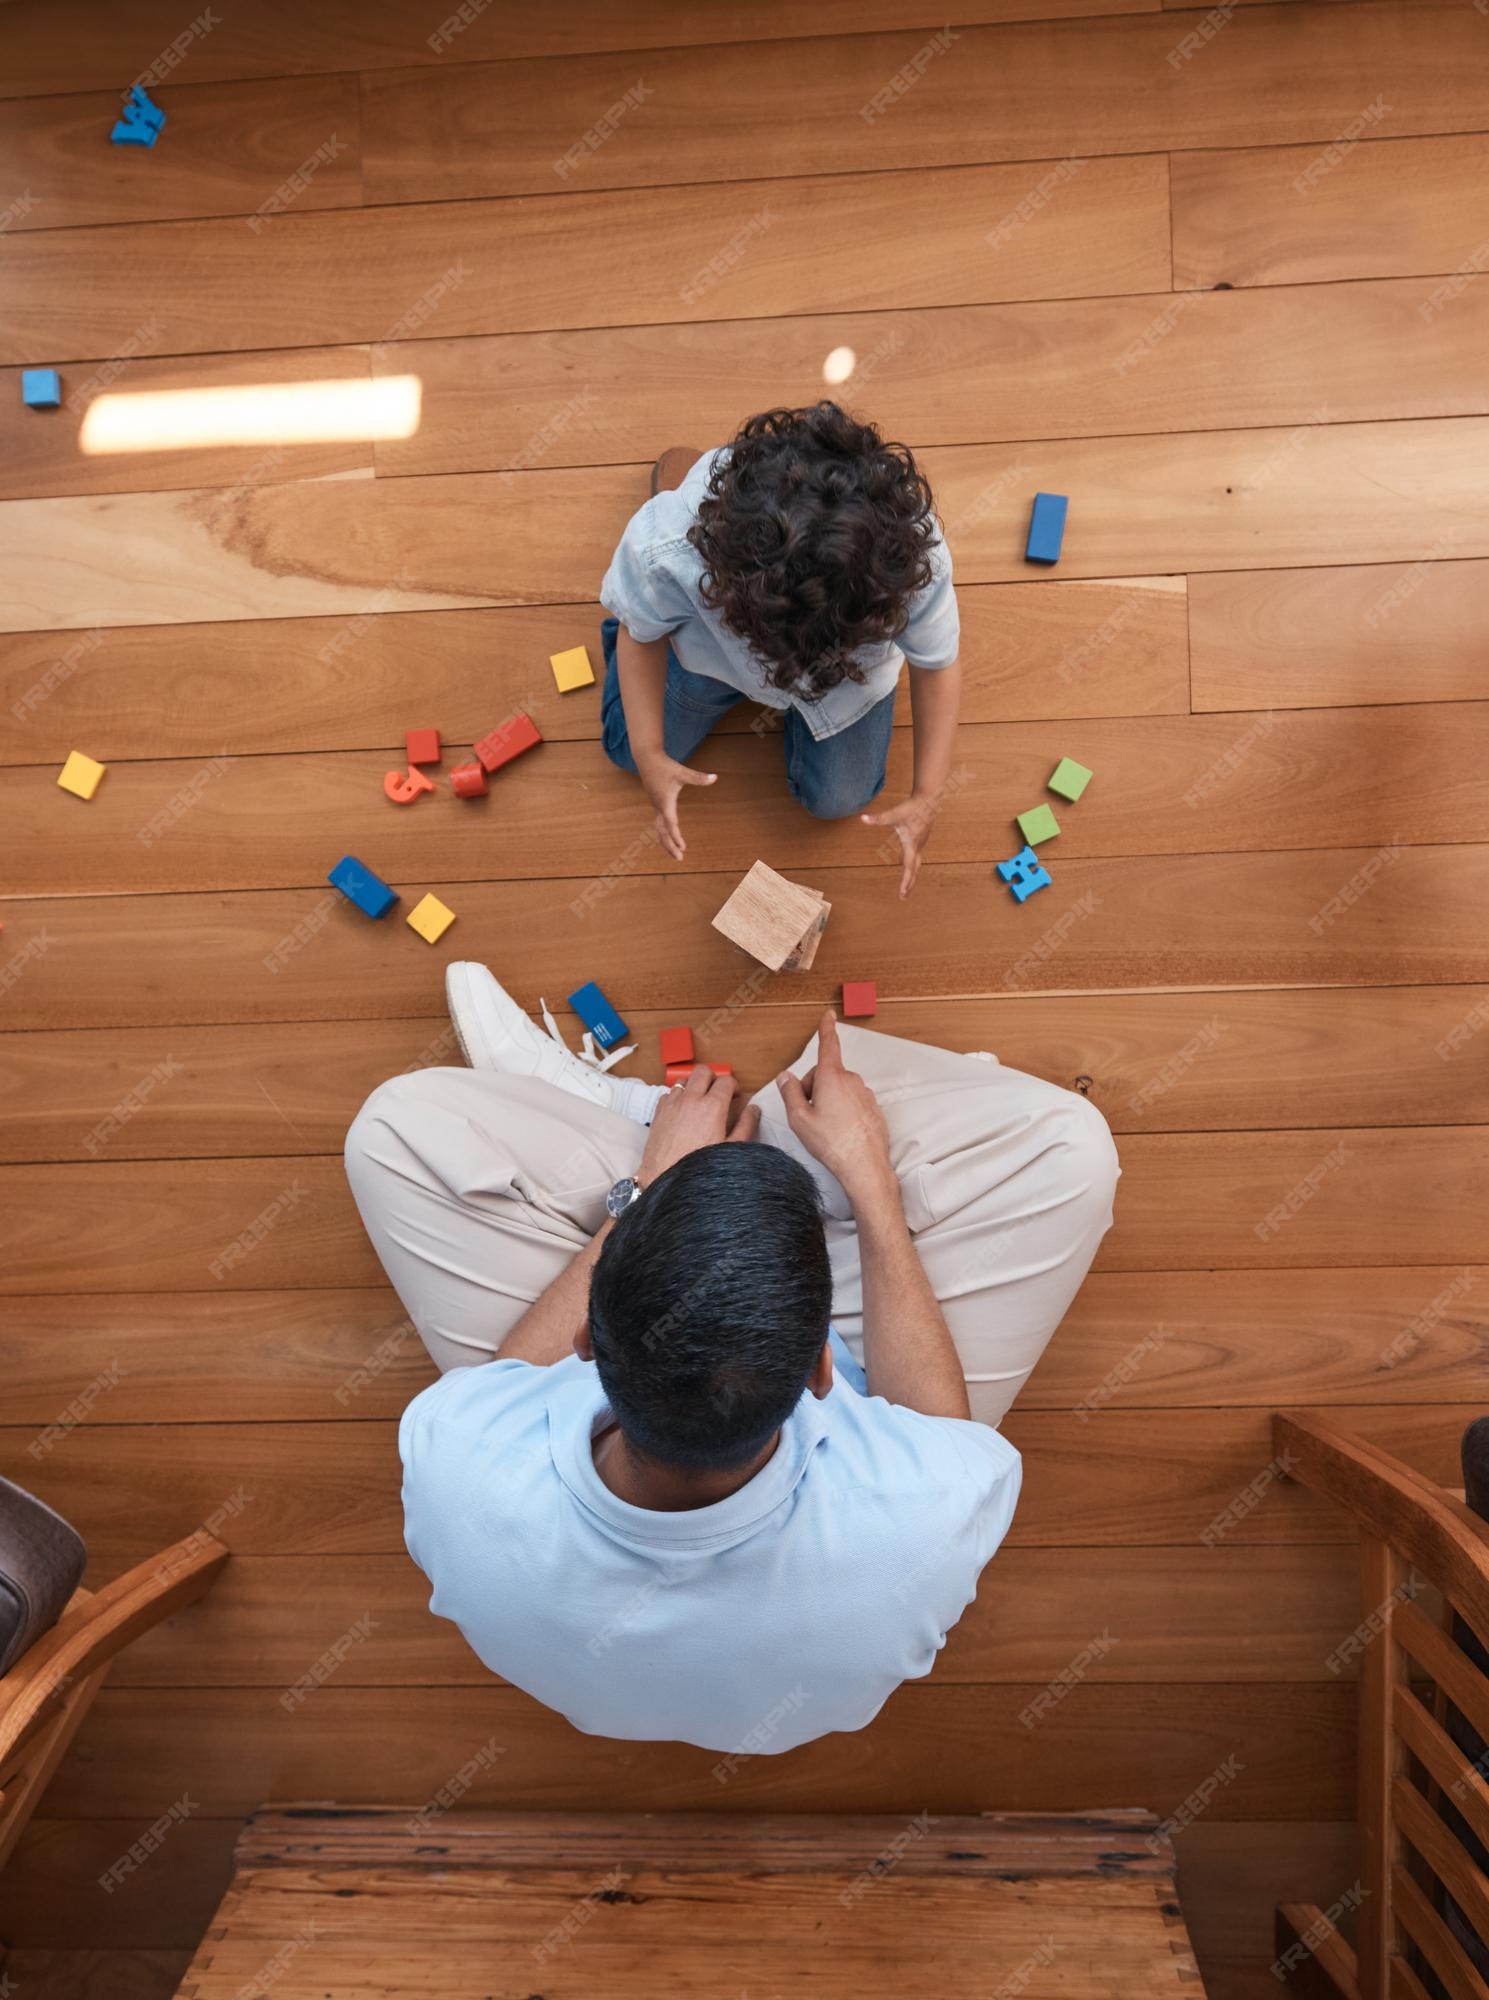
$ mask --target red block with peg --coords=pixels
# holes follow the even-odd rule
[[[664,1081],[668,1087],[686,1081],[696,1069],[705,1066],[694,1062],[668,1064],[665,1070]],[[733,1075],[732,1065],[715,1063],[706,1065],[716,1076]]]
[[[423,793],[432,792],[436,789],[434,782],[417,768],[411,768],[406,774],[393,770],[386,774],[384,784],[385,794],[390,801],[403,805],[412,802]]]
[[[502,724],[474,744],[474,751],[485,771],[490,774],[542,741],[540,733],[526,714],[519,711],[514,717]]]
[[[489,789],[485,769],[478,761],[454,767],[450,773],[450,782],[452,790],[457,796],[468,799],[488,795]]]
[[[660,1030],[660,1052],[664,1065],[692,1064],[695,1055],[692,1029],[688,1025]]]
[[[844,981],[842,989],[842,1011],[845,1019],[874,1017],[877,1007],[876,983],[867,981]]]
[[[406,733],[406,754],[409,765],[438,764],[441,760],[440,732],[434,728],[413,729]]]

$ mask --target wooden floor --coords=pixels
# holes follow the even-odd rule
[[[1471,0],[1306,0],[1187,12],[1140,0],[959,0],[867,0],[493,4],[447,34],[414,0],[247,4],[197,17],[162,0],[9,0],[0,23],[0,802],[5,1374],[0,1465],[78,1521],[100,1578],[210,1518],[236,1555],[212,1596],[122,1661],[0,1889],[3,1968],[26,1992],[147,2000],[170,1991],[218,1901],[241,1820],[267,1798],[420,1803],[478,1759],[467,1804],[497,1808],[949,1812],[1145,1807],[1174,1820],[1183,1900],[1210,1992],[1227,2000],[1270,1992],[1270,1907],[1281,1897],[1330,1907],[1352,1884],[1353,1669],[1331,1658],[1356,1621],[1352,1552],[1338,1518],[1268,1475],[1272,1408],[1321,1404],[1450,1484],[1461,1427],[1484,1407],[1489,1245],[1489,699],[1489,17]],[[753,1085],[796,1049],[843,976],[878,979],[881,1028],[976,1049],[1090,1092],[1117,1131],[1126,1177],[1096,1269],[1007,1425],[1028,1466],[1017,1526],[930,1681],[900,1691],[868,1731],[746,1763],[723,1789],[693,1750],[593,1742],[478,1669],[401,1553],[395,1417],[428,1373],[347,1198],[338,1147],[355,1105],[386,1074],[452,1057],[439,983],[447,958],[481,957],[528,1002],[597,977],[641,1037],[636,1070],[657,1076],[655,1029],[720,1007],[748,970],[706,920],[759,856],[833,902],[815,968],[769,982],[714,1046]],[[736,722],[710,754],[721,782],[689,805],[685,871],[645,844],[641,796],[597,748],[598,691],[555,695],[546,656],[596,637],[598,578],[661,445],[720,441],[752,409],[821,394],[823,357],[846,343],[860,359],[843,397],[915,447],[933,480],[961,584],[968,688],[957,788],[909,905],[862,827],[813,823],[786,798],[777,739]],[[409,441],[83,458],[76,409],[23,411],[18,367],[58,364],[70,391],[420,375],[424,422]],[[521,703],[549,739],[482,803],[385,804],[380,779],[414,723],[463,745]],[[1062,753],[1097,772],[1050,856],[1056,886],[1020,910],[991,874]],[[336,906],[323,877],[344,851],[460,915],[439,948]],[[153,65],[169,123],[153,152],[107,145],[115,92]],[[1037,487],[1072,496],[1056,577],[1029,580],[1021,540]],[[91,805],[54,786],[74,747],[111,766]],[[183,1799],[150,1859],[106,1894],[97,1878]],[[340,1665],[301,1703],[283,1697],[342,1641]]]

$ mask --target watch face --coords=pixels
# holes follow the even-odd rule
[[[634,1177],[626,1177],[617,1181],[610,1190],[606,1200],[607,1211],[613,1217],[618,1217],[633,1203],[640,1193],[640,1186]]]

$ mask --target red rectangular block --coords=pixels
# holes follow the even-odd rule
[[[692,1064],[695,1055],[692,1029],[687,1026],[681,1026],[660,1030],[660,1052],[665,1065]]]
[[[540,733],[527,715],[520,712],[474,744],[475,754],[487,772],[491,773],[542,741]]]
[[[664,1079],[669,1087],[686,1080],[697,1068],[705,1066],[695,1063],[667,1064]],[[732,1065],[715,1063],[707,1065],[716,1076],[733,1074]]]
[[[423,728],[411,730],[406,733],[406,749],[407,761],[410,766],[439,763],[441,759],[441,743],[439,729]]]
[[[450,774],[450,782],[453,793],[462,798],[472,798],[486,796],[489,791],[486,773],[480,762],[471,762],[454,767]]]
[[[863,981],[845,982],[842,988],[842,1011],[845,1019],[872,1017],[877,1012],[876,982]]]

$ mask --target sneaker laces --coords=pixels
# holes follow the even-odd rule
[[[596,1048],[592,1032],[585,1030],[580,1051],[570,1050],[552,1012],[547,1008],[546,1001],[540,995],[540,1007],[546,1031],[562,1051],[573,1059],[580,1061],[600,1073],[604,1073],[634,1052],[637,1045],[625,1045],[610,1050],[602,1056]]]

